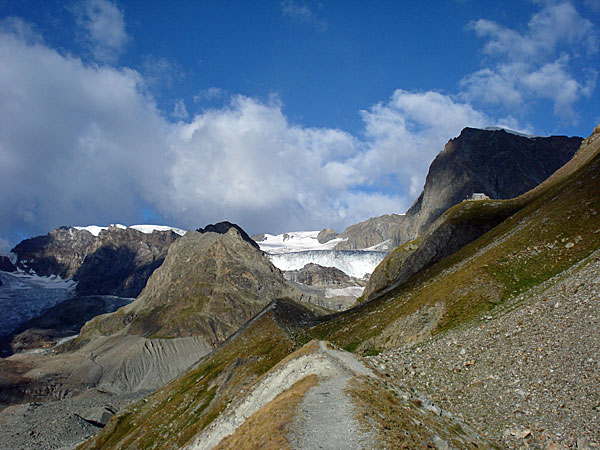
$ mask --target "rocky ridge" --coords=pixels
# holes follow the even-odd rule
[[[429,226],[447,210],[475,193],[483,193],[492,199],[510,199],[522,194],[538,185],[569,160],[581,145],[582,138],[561,136],[539,137],[527,137],[502,130],[487,130],[464,128],[459,136],[449,141],[430,166],[422,193],[404,215],[386,215],[370,219],[350,227],[338,236],[348,238],[337,246],[341,249],[364,248],[366,243],[370,246],[381,245],[391,249],[416,238],[427,230]]]
[[[64,279],[73,278],[77,283],[77,295],[113,295],[123,297],[135,297],[140,293],[153,271],[161,265],[169,247],[180,235],[170,230],[163,231],[143,232],[131,227],[110,226],[95,235],[86,229],[80,229],[73,227],[62,227],[52,231],[46,235],[27,239],[18,244],[13,250],[17,257],[16,267],[26,272],[32,272],[41,276],[57,275]]]

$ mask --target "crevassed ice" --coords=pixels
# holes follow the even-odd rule
[[[269,256],[274,266],[284,271],[295,270],[300,269],[309,263],[312,263],[327,267],[335,267],[353,277],[362,278],[366,275],[371,274],[375,268],[386,256],[387,252],[352,250],[311,250],[286,253],[269,254]]]

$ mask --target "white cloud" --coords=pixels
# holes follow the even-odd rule
[[[588,58],[592,62],[598,50],[596,29],[589,20],[581,17],[571,2],[543,2],[543,8],[530,19],[525,30],[521,32],[501,25],[493,21],[482,19],[471,23],[468,28],[473,29],[479,37],[488,39],[483,51],[492,59],[485,62],[492,64],[464,77],[460,83],[462,99],[475,104],[501,105],[509,111],[526,110],[526,106],[539,99],[548,99],[554,103],[555,114],[562,118],[575,122],[574,104],[582,98],[590,95],[595,88],[596,70],[578,71],[572,61]]]
[[[366,138],[362,140],[338,129],[304,127],[288,121],[276,96],[266,103],[245,96],[234,96],[226,106],[185,119],[185,104],[178,99],[173,108],[180,121],[171,124],[159,113],[145,89],[144,79],[136,71],[84,64],[81,60],[63,55],[39,43],[29,43],[5,30],[0,36],[0,99],[0,185],[3,195],[0,205],[0,229],[39,234],[61,225],[140,221],[141,205],[152,207],[171,224],[191,228],[222,220],[236,221],[251,232],[333,227],[339,230],[372,216],[406,210],[421,189],[428,164],[449,138],[457,135],[464,126],[494,125],[482,114],[442,93],[396,91],[389,100],[362,112]]]
[[[4,256],[8,255],[13,247],[14,246],[11,246],[8,240],[4,238],[0,237],[0,256]]]
[[[327,29],[327,21],[317,16],[307,5],[304,1],[296,0],[285,0],[281,2],[281,6],[283,15],[289,17],[293,20],[299,23],[311,26],[317,31],[322,32]]]
[[[117,60],[124,50],[129,40],[125,27],[124,14],[117,7],[114,3],[108,0],[84,0],[71,9],[74,14],[78,25],[83,31],[83,39],[85,44],[98,61],[111,63]]]
[[[134,71],[87,66],[78,59],[64,56],[40,44],[29,44],[13,34],[0,30],[0,116],[0,188],[3,194],[0,204],[0,229],[34,233],[45,232],[56,226],[83,223],[105,223],[109,221],[128,221],[137,219],[136,207],[155,186],[165,188],[160,156],[166,150],[165,125],[150,100],[139,92],[140,76]]]
[[[177,99],[174,103],[173,111],[171,112],[171,116],[179,120],[184,120],[189,118],[189,115],[185,105],[185,103],[183,99]]]
[[[201,90],[198,94],[193,97],[194,102],[198,102],[204,100],[212,100],[225,97],[226,96],[226,92],[224,89],[216,87],[209,87],[209,88]]]
[[[437,92],[426,92],[418,93],[401,90],[396,90],[388,103],[381,103],[362,113],[369,141],[367,150],[357,157],[356,166],[361,168],[363,175],[372,180],[383,176],[392,178],[402,192],[406,192],[411,201],[418,195],[423,185],[428,166],[450,137],[457,136],[465,126],[480,127],[491,125],[491,120],[467,104],[454,101],[451,97]]]

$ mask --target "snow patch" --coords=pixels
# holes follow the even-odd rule
[[[0,279],[3,283],[0,287],[0,336],[10,333],[22,323],[32,318],[40,315],[42,311],[74,296],[76,284],[72,279],[63,279],[56,275],[44,277],[34,274],[29,274],[22,271],[11,273],[0,271]]]
[[[118,228],[123,229],[131,228],[146,234],[150,234],[155,231],[159,231],[162,232],[167,231],[171,231],[181,236],[183,236],[186,232],[186,230],[174,227],[169,226],[155,225],[149,225],[145,224],[139,225],[133,225],[129,227],[125,226],[121,224],[111,224],[110,227],[114,227]],[[91,225],[89,226],[79,226],[71,227],[75,229],[87,231],[96,237],[99,236],[100,232],[109,228],[109,226],[101,226]]]
[[[483,129],[486,131],[498,131],[503,130],[508,133],[511,134],[530,139],[541,137],[542,136],[525,134],[517,131],[501,127],[487,127]]]
[[[265,234],[265,239],[258,243],[261,250],[270,254],[278,254],[294,252],[299,252],[313,250],[333,250],[337,244],[346,240],[345,238],[335,238],[323,244],[319,243],[317,238],[319,231],[302,231],[300,232],[292,232],[276,235]]]

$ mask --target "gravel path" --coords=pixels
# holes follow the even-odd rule
[[[350,396],[345,392],[348,386],[348,382],[353,376],[372,374],[354,355],[329,348],[326,343],[320,342],[321,351],[325,353],[333,360],[336,367],[334,374],[320,380],[319,384],[311,389],[305,396],[299,408],[295,422],[290,427],[291,431],[287,436],[294,450],[316,450],[320,449],[335,450],[356,450],[374,448],[374,438],[372,434],[362,430],[356,416],[357,411],[352,403]]]
[[[573,268],[532,292],[521,295],[507,311],[486,317],[483,322],[450,332],[434,340],[407,348],[386,352],[369,360],[379,369],[392,375],[398,381],[428,393],[436,403],[460,416],[490,437],[505,443],[507,448],[564,448],[595,449],[600,441],[600,254],[595,254],[586,266]]]

